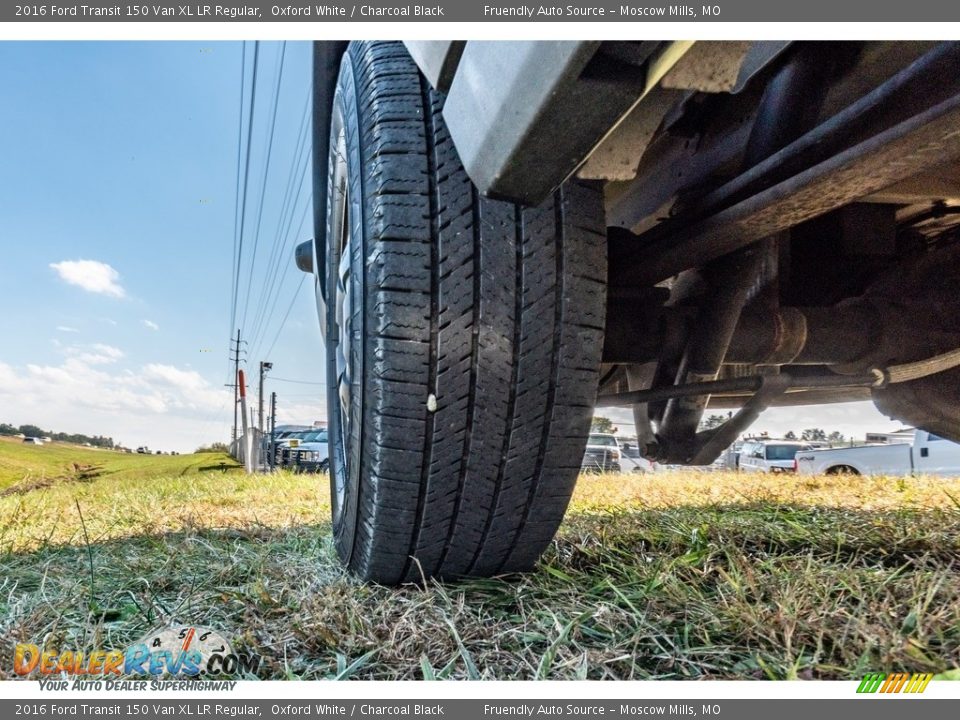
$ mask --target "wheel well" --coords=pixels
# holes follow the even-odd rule
[[[835,465],[825,470],[825,475],[859,475],[862,473],[853,466],[843,464],[845,465]]]

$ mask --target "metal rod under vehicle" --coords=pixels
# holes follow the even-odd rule
[[[636,403],[649,403],[684,397],[693,397],[710,394],[755,392],[759,390],[768,376],[754,375],[740,378],[701,382],[598,396],[596,407],[613,407],[629,405]],[[788,392],[838,387],[871,387],[879,385],[877,374],[811,376],[795,378],[786,374],[781,374]]]

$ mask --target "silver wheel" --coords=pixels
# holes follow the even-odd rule
[[[337,141],[331,157],[332,182],[330,186],[332,203],[331,214],[330,241],[336,249],[338,260],[336,290],[334,301],[334,315],[337,326],[335,358],[340,420],[339,425],[341,448],[348,448],[351,430],[350,411],[354,375],[352,366],[353,320],[354,305],[351,272],[352,252],[350,218],[350,195],[347,168],[345,133],[341,123],[336,123],[333,129]],[[344,471],[343,475],[331,474],[333,510],[334,521],[337,521],[345,503],[346,479],[350,473],[350,452],[344,452]]]

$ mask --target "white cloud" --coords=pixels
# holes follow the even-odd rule
[[[302,424],[309,425],[317,421],[327,422],[327,412],[325,402],[319,399],[314,402],[283,402],[277,410],[277,425],[288,424]],[[265,409],[265,413],[269,413],[269,405]]]
[[[115,347],[100,343],[95,343],[88,346],[74,346],[66,349],[66,354],[70,357],[83,363],[89,365],[93,365],[112,364],[124,357],[123,351]]]
[[[15,366],[0,362],[0,421],[16,424],[33,423],[53,430],[107,435],[131,448],[146,444],[155,449],[190,452],[200,445],[229,440],[234,393],[187,367],[160,363],[152,363],[126,368],[122,351],[109,345],[96,344],[64,348],[66,356],[60,364]],[[323,392],[314,399],[289,399],[278,406],[278,423],[308,424],[326,419]]]
[[[90,292],[121,298],[125,296],[125,291],[119,283],[119,273],[108,264],[99,261],[89,260],[67,260],[57,263],[51,263],[50,267],[58,274],[60,278],[69,284],[75,285]]]
[[[197,371],[187,370],[182,370],[172,365],[152,363],[142,367],[141,376],[148,381],[170,387],[176,387],[193,391],[201,391],[207,386],[207,382]]]
[[[72,333],[79,333],[79,329],[67,326],[57,326],[56,329],[61,332]]]
[[[195,371],[156,362],[128,370],[117,363],[124,355],[120,349],[102,344],[66,348],[66,357],[60,364],[17,367],[0,362],[0,406],[3,410],[2,422],[33,423],[55,430],[107,435],[132,447],[145,444],[158,449],[191,451],[201,444],[228,439],[231,419],[232,391],[209,382]]]
[[[141,322],[143,322],[144,326],[152,330],[157,331],[159,330],[159,325],[151,320],[145,319]]]

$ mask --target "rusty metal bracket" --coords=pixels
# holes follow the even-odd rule
[[[698,267],[773,234],[840,207],[929,168],[960,156],[960,99],[957,95],[810,168],[689,227],[666,234],[651,242],[638,241],[638,259],[628,274],[637,285],[653,285],[691,267]]]

